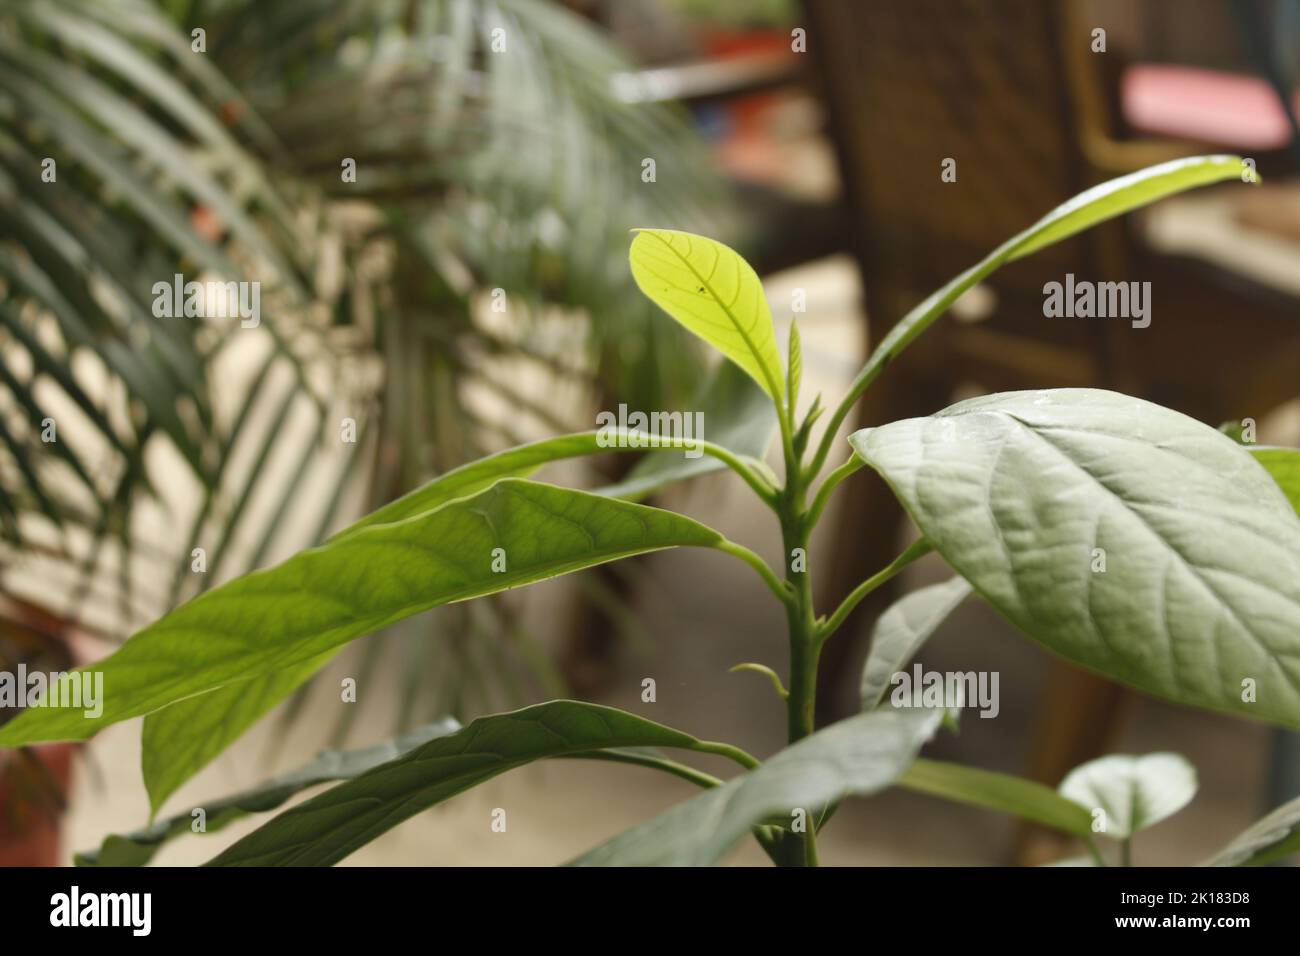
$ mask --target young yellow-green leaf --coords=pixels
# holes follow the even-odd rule
[[[1029,636],[1075,663],[1170,700],[1300,728],[1300,520],[1278,487],[1250,453],[1219,432],[1180,413],[1112,392],[1084,388],[998,394],[959,403],[935,415],[860,431],[849,438],[857,453],[884,477],[928,541],[980,595]]]
[[[299,793],[324,783],[350,779],[397,758],[432,739],[454,733],[461,727],[452,717],[444,719],[402,734],[384,743],[346,751],[324,750],[306,765],[232,796],[203,802],[206,828],[201,833],[208,834],[217,832],[232,822],[253,813],[263,813],[275,809]],[[107,836],[98,850],[77,854],[74,861],[79,866],[142,866],[149,863],[166,842],[192,832],[193,817],[188,811],[130,833]]]
[[[168,797],[262,717],[328,663],[335,653],[331,651],[321,656],[253,679],[232,684],[169,705],[145,716],[142,734],[142,771],[150,802],[151,815],[156,814]]]
[[[715,530],[671,512],[511,477],[422,514],[340,535],[320,547],[301,552],[275,568],[241,577],[190,601],[136,635],[93,669],[103,674],[104,706],[100,719],[86,719],[80,709],[30,708],[0,729],[0,748],[45,740],[84,739],[108,725],[223,686],[301,664],[347,642],[430,608],[494,593],[629,556],[676,546],[716,547],[725,540]]]
[[[1052,210],[1031,226],[994,249],[987,257],[941,287],[908,312],[885,336],[854,379],[847,394],[827,427],[827,435],[834,436],[855,402],[886,367],[965,292],[1004,265],[1116,217],[1186,190],[1228,180],[1240,180],[1245,165],[1239,156],[1209,155],[1172,160],[1102,183],[1078,195]],[[829,446],[825,442],[818,454],[822,461]]]
[[[1270,475],[1286,496],[1295,510],[1300,513],[1300,450],[1285,447],[1244,445]]]
[[[821,808],[850,795],[868,795],[892,785],[911,763],[922,745],[935,733],[943,716],[942,709],[874,710],[836,723],[793,744],[757,768],[690,799],[604,843],[572,862],[583,866],[709,865],[719,861],[752,827],[766,821],[793,822],[795,811],[802,810],[807,821],[815,820]]]
[[[1210,866],[1260,866],[1280,862],[1292,855],[1300,852],[1300,797],[1281,806],[1242,832],[1227,846],[1204,864]]]
[[[738,253],[717,241],[688,233],[669,230],[639,229],[631,245],[630,262],[634,278],[641,291],[687,329],[723,353],[751,376],[778,405],[784,400],[783,374],[772,319],[762,286],[752,268]]]
[[[439,737],[277,816],[209,862],[213,866],[330,866],[411,816],[506,771],[540,759],[578,756],[613,748],[666,747],[716,753],[718,746],[618,709],[575,701],[554,701],[507,713],[478,718],[456,733]]]
[[[879,705],[895,673],[903,669],[935,631],[972,591],[970,585],[960,576],[948,581],[927,586],[906,595],[885,611],[874,625],[868,656],[863,668],[860,689],[860,698],[863,710],[871,710]]]
[[[1057,789],[1061,795],[1092,812],[1103,810],[1105,815],[1105,835],[1118,839],[1124,839],[1171,816],[1191,801],[1198,788],[1196,769],[1184,758],[1174,753],[1156,753],[1142,756],[1112,755],[1083,764],[1069,773]]]
[[[1091,835],[1091,816],[1087,809],[1042,784],[1000,773],[922,758],[916,760],[896,783],[903,788],[956,802],[1014,815],[1076,836],[1087,837]]]

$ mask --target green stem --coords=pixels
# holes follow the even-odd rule
[[[1097,867],[1106,867],[1108,865],[1105,859],[1102,855],[1093,837],[1089,835],[1086,840],[1089,851]]]
[[[790,644],[790,676],[787,701],[788,742],[792,744],[810,735],[815,730],[815,710],[817,671],[820,652],[814,615],[811,579],[807,569],[808,538],[812,526],[804,509],[806,488],[799,464],[791,454],[786,463],[787,485],[778,501],[778,512],[781,516],[783,544],[787,569],[786,586],[792,595],[792,601],[787,604],[787,619]],[[790,841],[789,863],[814,867],[818,861],[815,826],[810,822],[805,833],[787,832],[784,839]],[[803,571],[794,571],[793,556],[797,549],[804,556]]]
[[[722,539],[712,547],[739,558],[754,568],[767,586],[788,608],[795,599],[786,584],[782,582],[765,562],[755,552],[744,546],[727,539]]]
[[[915,542],[886,567],[856,587],[844,600],[827,621],[817,629],[816,640],[818,646],[834,634],[861,601],[873,591],[888,581],[909,564],[933,550],[932,544],[924,537]]]
[[[622,751],[593,751],[567,755],[567,759],[597,760],[609,762],[632,764],[662,771],[678,777],[705,788],[719,787],[723,781],[716,777],[666,757]]]
[[[788,699],[789,694],[782,683],[780,677],[771,667],[753,662],[745,662],[733,666],[729,669],[729,673],[736,673],[742,671],[750,671],[764,675],[771,681],[777,694],[783,701]]]
[[[865,463],[854,454],[850,459],[834,470],[821,485],[809,510],[807,523],[810,528],[816,526],[832,492],[838,484],[850,475],[862,468]]]
[[[777,490],[743,458],[723,446],[701,439],[695,439],[691,442],[703,453],[721,462],[742,478],[762,501],[770,507],[776,508]],[[615,430],[611,433],[619,440],[600,450],[613,452],[630,451],[677,451],[687,449],[687,441],[679,438],[667,438],[633,430]],[[597,432],[579,434],[600,434]]]
[[[692,747],[695,752],[709,753],[725,757],[732,760],[749,771],[760,766],[760,761],[740,748],[730,744],[711,741],[702,741]]]

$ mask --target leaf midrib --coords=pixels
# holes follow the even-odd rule
[[[751,355],[756,359],[770,392],[774,397],[780,394],[781,390],[774,380],[763,355],[759,352],[755,344],[736,316],[714,289],[709,280],[700,274],[686,257],[675,249],[669,241],[656,232],[648,231],[646,234],[657,239],[667,247],[697,279],[726,315],[742,338]],[[743,285],[738,278],[738,292]],[[714,263],[721,261],[720,253]],[[691,242],[688,236],[687,240],[688,246]]]
[[[1084,475],[1091,479],[1099,488],[1120,504],[1123,511],[1131,515],[1144,530],[1164,546],[1183,566],[1205,591],[1215,598],[1220,607],[1226,608],[1244,635],[1271,661],[1281,674],[1286,675],[1294,692],[1300,693],[1300,684],[1295,683],[1283,661],[1255,633],[1247,624],[1233,604],[1214,586],[1186,556],[1148,522],[1145,516],[1129,506],[1123,497],[1112,489],[1099,477],[1069,455],[1032,425],[1012,412],[1002,410],[990,414],[1000,414],[1013,421],[1025,432],[1032,435]],[[1279,591],[1273,591],[1292,603],[1300,606],[1296,599]]]

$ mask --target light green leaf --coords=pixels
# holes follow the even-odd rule
[[[618,709],[574,701],[553,701],[509,713],[479,718],[456,733],[429,741],[408,753],[281,814],[213,859],[208,865],[307,866],[332,865],[407,818],[506,771],[543,758],[570,757],[613,748],[668,747],[716,753],[718,746]]]
[[[754,770],[680,804],[588,852],[572,863],[586,866],[709,865],[721,860],[732,846],[756,825],[773,818],[788,823],[799,808],[813,821],[822,807],[850,795],[865,795],[882,790],[896,781],[938,727],[944,712],[939,710],[877,710],[841,721],[788,747]]]
[[[1100,223],[1186,190],[1241,177],[1244,166],[1240,156],[1211,155],[1179,159],[1163,163],[1102,183],[1072,198],[991,252],[985,259],[963,272],[915,306],[886,334],[855,378],[827,428],[828,436],[835,435],[855,402],[886,367],[965,292],[1003,266]],[[819,465],[830,446],[824,442],[819,451]]]
[[[633,277],[643,293],[694,334],[705,340],[746,371],[779,406],[784,397],[783,375],[770,310],[760,281],[750,266],[738,253],[717,241],[689,233],[667,230],[639,229],[631,245],[630,260]]]
[[[1270,446],[1249,446],[1245,446],[1275,481],[1289,500],[1293,509],[1300,513],[1300,450],[1289,448]]]
[[[251,814],[273,810],[304,790],[332,781],[351,779],[392,760],[433,739],[453,733],[461,728],[453,718],[445,718],[380,744],[348,751],[326,750],[306,765],[232,796],[204,802],[206,834],[217,832],[230,823]],[[193,819],[189,811],[124,835],[109,835],[98,850],[77,854],[75,861],[78,866],[141,866],[147,864],[166,842],[192,832]]]
[[[1070,772],[1059,786],[1058,793],[1092,812],[1098,809],[1105,811],[1105,834],[1117,839],[1124,839],[1165,819],[1184,807],[1194,796],[1198,787],[1196,769],[1183,757],[1172,753],[1156,753],[1142,756],[1112,755],[1088,762]]]
[[[1210,866],[1256,866],[1276,863],[1300,851],[1300,797],[1281,806],[1245,830],[1222,850],[1204,864]]]
[[[1176,412],[1109,391],[1071,389],[999,394],[960,403],[932,416],[860,431],[849,438],[857,453],[886,479],[924,535],[977,592],[1025,633],[1067,659],[1159,696],[1189,704],[1300,727],[1300,521],[1283,494],[1249,453],[1221,433]]]
[[[327,664],[335,652],[331,651],[319,657],[246,681],[230,684],[204,694],[178,701],[145,716],[142,734],[142,771],[150,802],[151,815],[157,813],[167,798],[282,700]]]
[[[324,664],[323,660],[316,664],[310,662],[169,706],[146,717],[142,753],[145,779],[154,813],[171,793]],[[379,509],[333,537],[331,544],[378,524],[388,524],[430,511],[452,500],[474,494],[502,478],[527,476],[551,461],[615,450],[601,446],[595,431],[549,439],[509,449],[455,469]],[[681,455],[666,454],[647,458],[647,462],[662,462],[664,467],[647,473],[652,485],[706,469],[689,467],[705,462],[719,468],[723,463],[709,454],[692,460]],[[774,422],[771,403],[741,372],[730,371],[727,394],[740,385],[750,396],[756,396],[766,422]],[[640,434],[636,437],[648,447],[670,451],[684,446],[681,440]],[[607,488],[597,493],[647,491],[644,477],[617,488]]]
[[[960,576],[948,581],[923,587],[903,597],[884,612],[874,626],[870,649],[862,673],[860,697],[864,711],[874,709],[880,704],[893,675],[904,667],[955,609],[971,592],[971,586]]]
[[[105,702],[101,719],[88,720],[79,709],[31,708],[0,729],[0,747],[45,740],[84,739],[111,723],[153,711],[183,698],[301,664],[351,640],[430,608],[494,593],[629,556],[676,546],[716,547],[725,541],[718,533],[690,519],[665,511],[511,477],[422,514],[338,537],[320,547],[304,551],[275,568],[241,577],[188,602],[141,632],[94,669],[103,674]]]
[[[1091,835],[1091,816],[1086,808],[1039,783],[1000,773],[922,758],[917,760],[898,781],[898,786],[921,793],[961,803],[1009,814],[1039,823],[1076,836],[1087,837]]]

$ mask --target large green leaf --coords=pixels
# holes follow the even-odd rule
[[[859,455],[884,476],[926,538],[981,595],[1028,635],[1070,660],[1173,701],[1300,726],[1300,521],[1283,494],[1250,454],[1221,433],[1176,412],[1112,392],[1072,389],[999,394],[960,403],[932,416],[860,431],[849,439]]]
[[[738,253],[717,241],[688,233],[669,230],[640,229],[631,244],[630,259],[633,276],[640,289],[677,321],[743,368],[778,405],[784,398],[784,379],[771,314],[761,283],[753,269]]]
[[[430,608],[517,587],[609,561],[674,546],[717,546],[725,540],[715,531],[674,513],[576,491],[511,478],[422,514],[348,534],[297,555],[277,567],[236,579],[187,603],[144,630],[94,669],[102,673],[106,690],[102,718],[88,721],[78,709],[30,708],[0,729],[0,747],[58,739],[84,739],[111,723],[150,712],[177,700],[303,663],[353,639]]]
[[[1014,815],[1081,837],[1088,837],[1091,832],[1091,815],[1084,807],[1039,783],[996,772],[925,759],[917,759],[897,781],[900,787],[949,800]]]
[[[173,791],[323,665],[324,660],[302,664],[168,706],[146,717],[142,753],[145,780],[154,812]],[[389,524],[429,511],[452,500],[473,494],[503,478],[528,476],[548,462],[607,451],[594,431],[548,439],[510,449],[454,469],[365,517],[333,538],[331,544],[378,524]],[[666,454],[647,457],[647,462],[662,463],[663,467],[646,471],[632,481],[599,490],[601,495],[635,495],[709,469],[694,467],[702,462],[721,468],[722,462],[710,454],[695,458]],[[732,394],[737,380],[748,395],[756,395],[765,414],[760,422],[775,424],[771,403],[744,375],[734,371],[725,377],[729,387],[706,392],[721,399]],[[683,447],[682,440],[648,435],[636,436],[646,447],[667,451]],[[752,425],[757,416],[735,419],[739,426]],[[741,430],[722,437],[744,439],[747,433]],[[714,421],[731,420],[720,415]]]
[[[304,766],[229,797],[204,802],[188,811],[128,834],[107,836],[98,850],[77,854],[75,861],[79,866],[141,866],[147,864],[166,842],[193,831],[193,809],[202,809],[205,816],[203,834],[215,833],[234,821],[250,814],[267,812],[280,806],[298,793],[327,782],[351,779],[390,761],[431,740],[460,730],[459,722],[446,718],[403,734],[384,743],[346,751],[326,750]]]
[[[1183,757],[1170,753],[1157,753],[1140,756],[1112,755],[1083,764],[1069,773],[1057,789],[1062,796],[1092,811],[1101,810],[1105,812],[1105,829],[1098,831],[1117,839],[1124,839],[1172,815],[1185,806],[1195,795],[1198,786],[1195,768]]]
[[[754,826],[768,820],[790,823],[796,810],[802,809],[808,822],[816,819],[821,808],[850,795],[865,795],[882,790],[897,780],[938,727],[944,713],[940,710],[877,710],[841,721],[788,747],[754,770],[688,800],[597,847],[573,862],[577,865],[709,865],[721,860],[730,848]]]
[[[992,251],[989,255],[920,302],[903,317],[881,341],[857,375],[826,428],[826,436],[818,453],[818,465],[824,460],[830,442],[858,398],[898,355],[969,289],[1003,266],[1098,224],[1183,191],[1226,180],[1240,179],[1244,168],[1240,156],[1212,155],[1179,159],[1157,165],[1102,183],[1070,199]]]
[[[553,701],[513,712],[478,718],[457,733],[435,739],[281,814],[213,859],[209,865],[305,866],[332,865],[411,816],[506,771],[540,759],[581,755],[610,748],[667,747],[715,753],[718,746],[618,709],[575,701]]]
[[[149,796],[151,813],[157,813],[167,798],[282,700],[322,668],[335,654],[331,652],[254,679],[231,684],[169,705],[145,716],[142,734],[142,772]]]
[[[863,710],[871,710],[879,705],[894,674],[902,669],[937,629],[971,592],[971,586],[960,576],[948,581],[927,586],[906,595],[885,611],[874,626],[870,649],[863,669],[860,688],[860,697]]]
[[[1265,469],[1282,490],[1296,511],[1300,513],[1300,450],[1289,448],[1270,446],[1245,446],[1255,458]]]
[[[1300,797],[1281,806],[1245,830],[1223,849],[1205,863],[1210,866],[1249,866],[1266,865],[1280,861],[1300,851]]]

